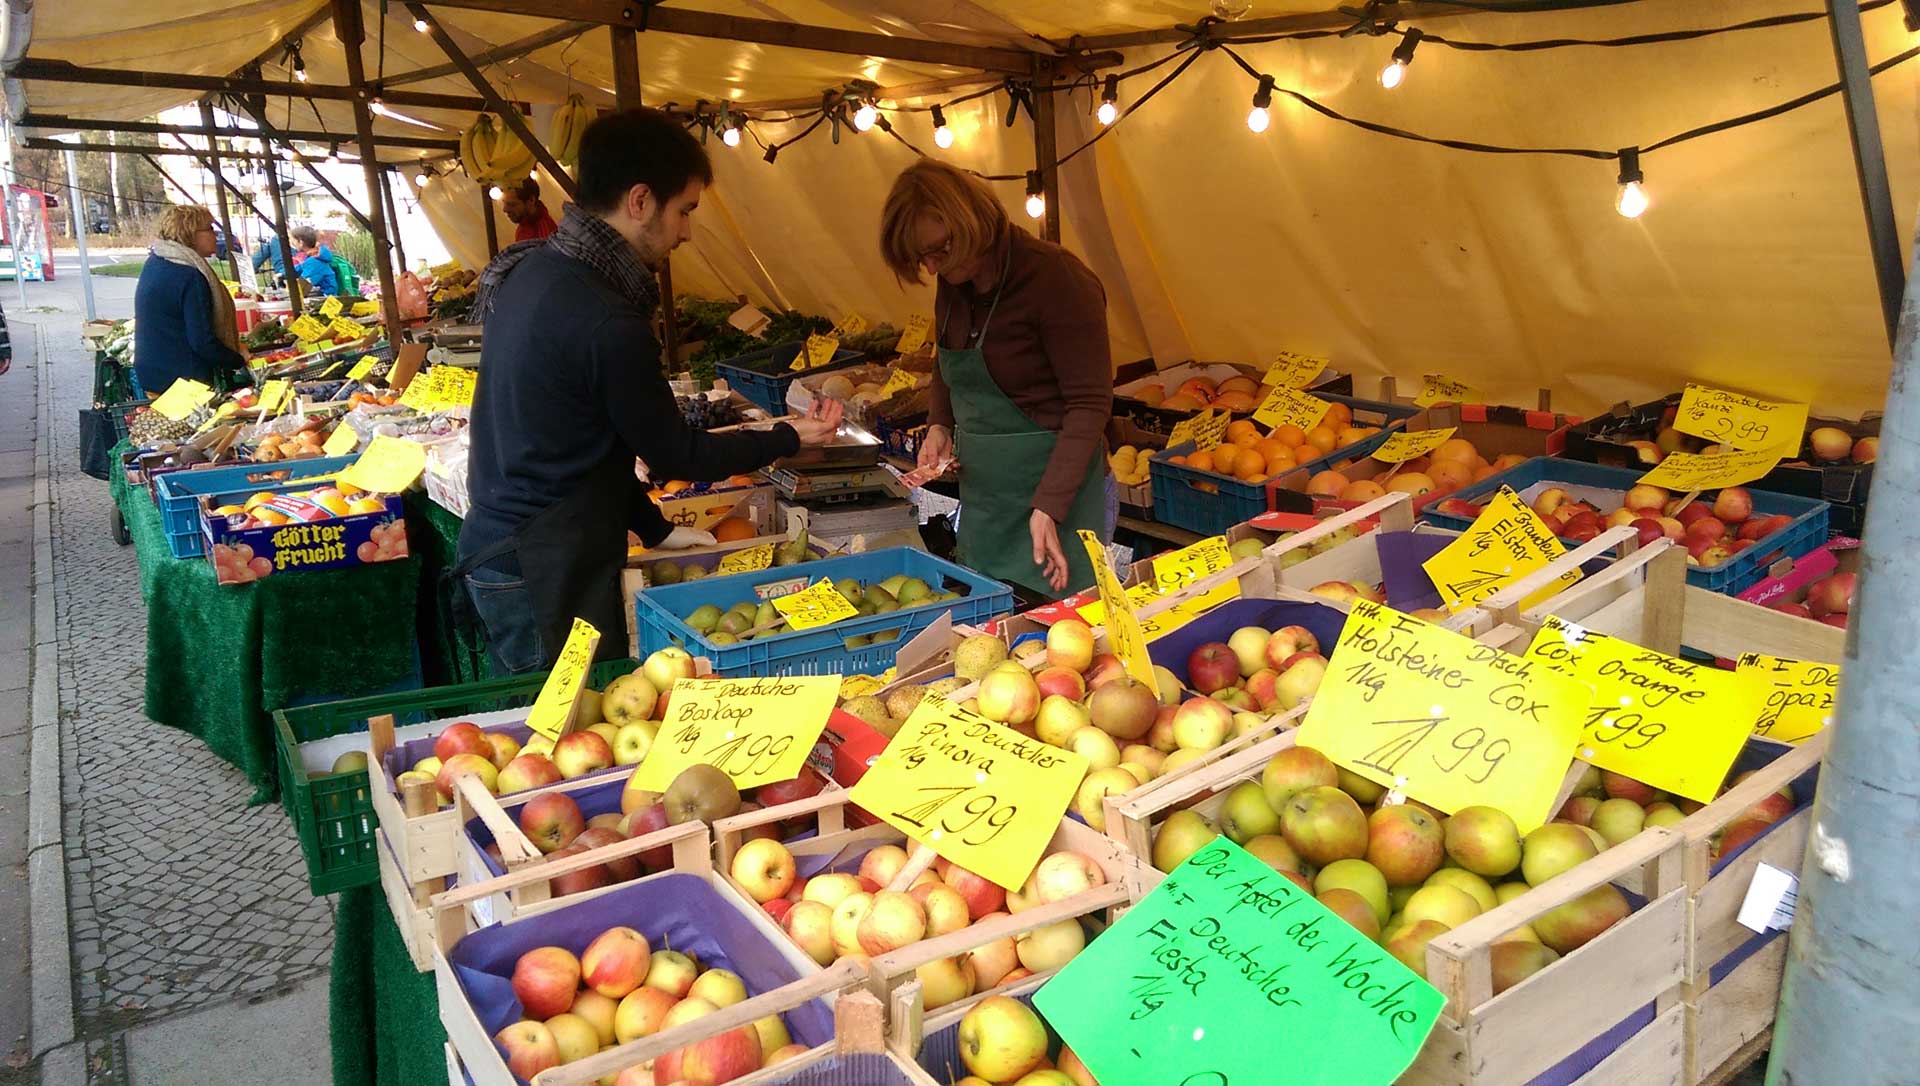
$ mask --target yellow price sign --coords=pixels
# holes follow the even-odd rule
[[[914,354],[926,346],[931,328],[931,318],[924,313],[915,313],[908,318],[907,327],[894,348],[898,354]]]
[[[1218,446],[1224,438],[1232,417],[1227,411],[1210,409],[1175,424],[1168,440],[1169,448],[1189,441],[1193,442],[1197,450],[1209,450]]]
[[[916,374],[903,368],[896,368],[891,374],[887,382],[883,386],[877,402],[884,401],[901,392],[912,390],[918,386],[918,379]]]
[[[776,597],[771,601],[776,609],[786,618],[790,627],[795,630],[813,629],[858,616],[858,610],[835,589],[831,581],[822,579],[803,590]]]
[[[1480,603],[1512,583],[1543,568],[1566,552],[1564,547],[1535,512],[1525,504],[1511,488],[1503,485],[1468,529],[1422,566],[1450,609],[1457,612]],[[1580,580],[1582,573],[1575,568],[1521,602],[1523,608],[1534,606]]]
[[[328,329],[331,336],[337,341],[346,341],[351,342],[366,338],[372,334],[370,329],[356,321],[336,316],[331,322]]]
[[[302,355],[318,353],[326,349],[326,344],[308,339],[297,339],[295,345],[295,350]]]
[[[1340,766],[1450,814],[1472,804],[1491,806],[1507,813],[1525,834],[1553,817],[1555,801],[1578,742],[1588,690],[1574,679],[1374,602],[1355,601],[1299,733],[1299,744],[1320,750]]]
[[[358,446],[358,434],[352,427],[343,421],[338,424],[323,444],[323,452],[329,456],[343,456],[353,452]]]
[[[833,331],[836,336],[857,336],[866,331],[870,326],[866,320],[857,312],[849,311],[834,327]]]
[[[794,361],[790,368],[794,370],[805,370],[819,367],[830,362],[839,348],[839,338],[836,334],[822,335],[814,334],[807,337],[803,349]]]
[[[850,792],[851,801],[942,856],[1010,890],[1021,887],[1037,865],[1090,765],[1083,755],[1034,740],[929,693]]]
[[[463,266],[457,259],[440,264],[431,266],[428,271],[433,278],[440,279],[459,272],[463,270]]]
[[[292,382],[287,380],[269,380],[261,388],[259,392],[258,406],[264,419],[266,415],[279,412],[291,398],[293,390]]]
[[[1128,674],[1158,694],[1158,687],[1147,645],[1147,640],[1130,598],[1112,569],[1105,546],[1092,531],[1081,529],[1078,534],[1089,556],[1104,609],[1104,626],[1111,651],[1122,661]]]
[[[431,371],[430,388],[436,408],[471,406],[477,389],[478,371],[454,366],[438,366]]]
[[[705,763],[721,770],[741,789],[795,778],[804,766],[835,705],[843,681],[838,675],[747,678],[678,679],[665,719],[659,725],[657,736],[629,786],[663,792],[686,767]]]
[[[241,289],[241,284],[235,281],[222,280],[221,282],[230,295],[238,295]]]
[[[1834,664],[1800,661],[1763,654],[1747,653],[1739,658],[1736,673],[1760,685],[1765,694],[1755,734],[1779,742],[1799,744],[1831,724],[1836,709],[1840,667]]]
[[[230,401],[223,403],[202,423],[195,430],[195,435],[207,432],[222,421],[236,413],[238,409],[236,405]]]
[[[1329,364],[1329,359],[1310,356],[1291,351],[1281,351],[1263,378],[1263,384],[1286,388],[1303,389],[1309,386]]]
[[[1681,432],[1741,450],[1777,449],[1784,454],[1797,452],[1807,424],[1810,405],[1803,403],[1777,402],[1689,383],[1683,394],[1672,425]]]
[[[1254,418],[1269,427],[1277,427],[1290,424],[1298,427],[1303,431],[1312,431],[1324,418],[1332,406],[1329,402],[1296,389],[1278,386],[1269,389],[1265,399],[1254,413]]]
[[[1417,406],[1426,407],[1441,403],[1476,403],[1485,401],[1483,395],[1470,384],[1439,374],[1428,374],[1423,377],[1423,386],[1412,402]]]
[[[1640,478],[1639,482],[1682,492],[1738,485],[1760,479],[1772,471],[1783,457],[1785,449],[1775,448],[1767,450],[1737,451],[1712,454],[1671,453]]]
[[[309,315],[303,314],[287,327],[298,340],[311,342],[327,337],[329,325]]]
[[[1675,658],[1619,639],[1591,631],[1549,615],[1524,656],[1529,663],[1572,677],[1592,692],[1574,707],[1583,718],[1578,756],[1591,764],[1703,803],[1712,800],[1759,720],[1764,700],[1752,677]]]
[[[849,675],[842,677],[839,688],[839,697],[846,699],[874,694],[888,684],[889,680],[882,676],[862,675]]]
[[[568,729],[601,637],[600,633],[591,623],[576,617],[560,653],[529,712],[527,725],[535,732],[556,743]]]
[[[375,356],[368,354],[361,357],[349,370],[346,376],[349,381],[361,381],[368,377],[380,362]]]
[[[418,413],[425,414],[435,410],[436,400],[433,394],[432,381],[425,376],[417,375],[402,393],[399,401],[400,405],[407,407]]]
[[[1163,594],[1179,590],[1196,581],[1229,568],[1233,562],[1225,536],[1219,535],[1203,539],[1184,548],[1156,556],[1152,560],[1152,566],[1159,591]]]
[[[366,301],[357,301],[353,303],[350,312],[354,316],[370,316],[379,314],[381,307],[379,302],[368,300]]]
[[[151,409],[166,418],[176,421],[183,421],[214,398],[216,393],[210,386],[189,378],[181,378],[175,380],[161,395],[153,399],[150,404]]]
[[[1392,433],[1383,444],[1371,454],[1371,458],[1390,464],[1404,463],[1431,452],[1449,440],[1456,431],[1456,426],[1406,433]]]
[[[418,443],[385,435],[376,435],[355,462],[341,472],[340,479],[374,494],[398,494],[404,492],[419,478],[425,467],[425,448]]]
[[[337,296],[329,296],[324,300],[319,308],[320,317],[330,320],[339,316],[345,307],[341,298]]]
[[[716,575],[728,575],[740,573],[755,572],[769,568],[773,559],[774,545],[770,543],[762,543],[736,551],[723,557],[715,570]]]

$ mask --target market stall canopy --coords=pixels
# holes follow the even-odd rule
[[[1542,386],[1561,391],[1556,407],[1580,412],[1669,391],[1691,377],[1814,402],[1822,410],[1854,413],[1880,405],[1890,366],[1842,105],[1837,97],[1643,156],[1650,211],[1633,221],[1616,214],[1616,150],[1780,104],[1835,82],[1835,60],[1824,19],[1621,48],[1479,49],[1424,46],[1396,90],[1375,80],[1399,37],[1329,36],[1234,45],[1249,66],[1276,77],[1271,129],[1256,136],[1245,123],[1255,78],[1214,49],[1061,170],[1064,239],[1106,282],[1116,363],[1150,355],[1166,366],[1190,358],[1264,362],[1282,348],[1323,353],[1361,376],[1447,372],[1503,402],[1531,403]],[[795,138],[811,120],[756,119],[740,148],[711,144],[719,181],[696,217],[696,239],[674,262],[678,290],[899,323],[929,305],[929,289],[898,286],[877,259],[877,212],[889,182],[919,148],[992,175],[1019,223],[1035,148],[1027,120],[1006,128],[1004,91],[944,110],[957,144],[936,153],[925,109],[1003,77],[924,59],[881,59],[655,30],[639,34],[641,78],[649,104],[808,102],[853,80],[938,92],[894,95],[896,134],[818,131],[765,162],[763,146]],[[314,83],[344,82],[340,48],[317,0],[40,3],[9,22],[6,56],[224,76],[260,57],[267,80],[290,80],[290,33]],[[1124,50],[1120,71],[1173,55],[1179,43],[1166,29],[1210,14],[1204,6],[1170,2],[776,0],[772,3],[678,3],[656,9],[737,16],[991,49],[1050,54],[1078,35]],[[536,129],[571,89],[611,104],[610,32],[601,27],[479,10],[463,0],[432,9],[457,39],[507,97],[532,106]],[[1594,9],[1510,14],[1401,3],[1414,25],[1464,44],[1612,38],[1716,27],[1820,8],[1813,0],[1644,0]],[[473,93],[401,7],[367,4],[366,70],[390,87],[456,95]],[[1920,179],[1920,131],[1909,121],[1920,65],[1901,63],[1874,78],[1899,228],[1910,235]],[[15,112],[133,119],[197,97],[193,91],[135,90],[30,79],[8,87]],[[442,238],[469,265],[486,259],[478,190],[453,174],[423,192]],[[1475,153],[1368,131],[1317,112],[1287,90],[1346,116],[1426,136],[1519,147],[1594,148],[1603,158]],[[1063,157],[1099,133],[1097,81],[1060,96],[1059,146]],[[1352,21],[1326,1],[1288,0],[1225,13],[1323,31]],[[1915,45],[1896,3],[1863,4],[1869,58],[1884,62]],[[409,107],[404,114],[447,129],[439,134],[382,116],[379,133],[457,136],[473,113]],[[343,133],[352,130],[346,102],[295,103],[291,118]],[[1122,82],[1120,106],[1127,111],[1178,62]]]

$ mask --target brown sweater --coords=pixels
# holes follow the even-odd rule
[[[991,379],[1035,424],[1060,434],[1031,505],[1063,522],[1091,463],[1104,454],[1104,431],[1112,409],[1112,370],[1103,285],[1079,258],[1058,245],[1038,239],[1016,226],[989,258],[996,269],[1007,256],[1005,245],[1013,246],[1004,290],[986,332],[983,352]],[[941,279],[935,294],[935,327],[941,330],[940,347],[966,348],[977,323],[986,320],[994,291],[976,294],[971,285],[955,286]],[[953,416],[949,393],[936,366],[930,394],[929,423],[952,426]]]

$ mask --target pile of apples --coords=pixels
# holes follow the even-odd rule
[[[1243,413],[1252,412],[1265,397],[1260,381],[1253,376],[1237,375],[1216,382],[1201,376],[1185,379],[1169,394],[1167,385],[1148,385],[1133,395],[1143,403],[1171,410],[1194,411],[1217,408]]]
[[[777,839],[757,838],[743,844],[730,865],[729,876],[768,912],[800,949],[824,967],[842,958],[874,957],[965,928],[973,924],[1061,901],[1105,883],[1105,873],[1088,855],[1064,850],[1042,858],[1020,891],[1012,892],[944,858],[918,876],[907,891],[886,890],[908,861],[908,851],[897,845],[881,845],[862,856],[857,873],[829,872],[799,879],[793,855]],[[1065,964],[1084,948],[1087,935],[1077,919],[1066,919],[1020,936],[997,939],[955,956],[935,960],[917,969],[926,1009],[930,1010]]]
[[[1808,618],[1844,629],[1848,623],[1857,587],[1857,575],[1852,572],[1842,572],[1829,575],[1809,585],[1804,602],[1786,601],[1775,602],[1767,605],[1772,609],[1804,618]]]
[[[1570,823],[1591,829],[1607,842],[1608,847],[1621,844],[1648,827],[1671,827],[1706,806],[1698,801],[1672,796],[1628,776],[1589,768],[1579,788],[1558,813],[1554,823]],[[1730,853],[1796,810],[1796,800],[1790,787],[1783,786],[1727,823],[1711,840],[1711,854],[1714,858]],[[1745,771],[1726,781],[1721,794],[1750,778],[1754,771]]]
[[[1349,474],[1353,469],[1328,469],[1315,473],[1308,481],[1306,491],[1311,496],[1347,502],[1369,502],[1390,493],[1403,492],[1416,497],[1436,492],[1443,493],[1480,481],[1525,462],[1527,458],[1518,454],[1502,454],[1489,462],[1469,439],[1455,437],[1444,442],[1431,453],[1406,462],[1382,482],[1374,478],[1354,478]]]
[[[1821,427],[1810,431],[1807,447],[1814,461],[1821,464],[1844,463],[1863,464],[1877,461],[1878,436],[1865,436],[1856,440],[1845,431],[1832,427]]]
[[[962,1017],[957,1033],[959,1055],[969,1075],[954,1081],[953,1086],[1099,1086],[1096,1079],[1070,1047],[1062,1046],[1057,1064],[1047,1056],[1053,1039],[1046,1024],[1030,1006],[1010,996],[994,996],[981,1001]]]
[[[1607,529],[1625,525],[1635,527],[1641,545],[1665,538],[1687,549],[1689,566],[1714,567],[1736,556],[1792,523],[1793,517],[1783,514],[1755,516],[1752,491],[1740,486],[1722,488],[1710,501],[1703,497],[1682,506],[1683,497],[1654,485],[1639,484],[1624,493],[1619,506],[1604,513],[1593,503],[1575,498],[1562,487],[1549,487],[1540,491],[1529,505],[1561,539],[1576,543],[1588,542]],[[1458,499],[1446,499],[1434,507],[1437,513],[1467,518],[1477,517],[1483,506]]]
[[[578,957],[563,946],[541,946],[518,957],[510,980],[522,1008],[523,1019],[499,1031],[494,1038],[515,1078],[527,1082],[542,1071],[690,1022],[749,998],[743,979],[728,969],[704,968],[692,956],[670,949],[652,949],[646,936],[634,928],[621,926],[602,931]],[[650,1086],[681,1083],[691,1086],[714,1086],[805,1053],[805,1046],[794,1043],[782,1018],[776,1014],[699,1041],[625,1070],[609,1080],[615,1086]]]
[[[1808,433],[1803,448],[1807,458],[1817,465],[1846,463],[1861,464],[1872,463],[1877,459],[1878,436],[1867,436],[1856,439],[1844,430],[1834,427],[1818,427]],[[1635,450],[1639,464],[1649,467],[1657,465],[1673,452],[1719,453],[1728,450],[1725,446],[1679,432],[1673,427],[1677,414],[1677,404],[1666,408],[1652,440],[1630,440],[1623,443]],[[1785,466],[1808,466],[1806,460],[1789,461]]]
[[[1254,420],[1238,419],[1229,424],[1223,442],[1213,448],[1167,458],[1167,462],[1227,476],[1246,482],[1263,480],[1324,457],[1379,433],[1378,427],[1353,424],[1351,408],[1335,401],[1319,424],[1309,431],[1290,424],[1281,424],[1263,435]]]
[[[1509,815],[1488,806],[1465,807],[1449,817],[1415,801],[1384,805],[1385,788],[1338,767],[1319,750],[1293,746],[1272,758],[1259,778],[1229,788],[1214,820],[1192,809],[1175,810],[1156,831],[1150,861],[1167,873],[1222,833],[1304,890],[1423,977],[1428,942],[1600,853],[1609,843],[1598,831],[1571,823],[1551,823],[1522,836]],[[1604,932],[1631,912],[1628,901],[1617,888],[1607,883],[1502,935],[1492,948],[1493,990],[1500,993]]]
[[[447,726],[435,740],[433,753],[396,777],[396,787],[402,789],[414,781],[433,781],[442,807],[452,802],[455,780],[464,775],[476,776],[491,794],[505,795],[582,776],[613,766],[638,764],[649,752],[674,682],[695,675],[694,658],[679,648],[666,648],[650,655],[640,670],[613,680],[602,692],[583,691],[581,717],[597,721],[583,729],[563,735],[557,744],[536,733],[523,746],[503,730],[488,731],[466,720]]]

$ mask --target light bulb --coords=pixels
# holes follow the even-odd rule
[[[369,105],[369,109],[373,114],[383,116],[387,115],[387,110],[382,100],[376,97],[372,99]]]
[[[429,31],[429,27],[425,19],[420,19],[416,18],[413,23],[413,27],[417,32],[426,33]]]
[[[955,137],[950,127],[943,125],[936,128],[933,133],[934,141],[940,149],[949,149],[954,145]]]
[[[431,179],[428,174],[424,172],[420,172],[415,175],[413,180],[416,186],[423,189],[429,185]]]
[[[1383,88],[1391,90],[1397,87],[1403,82],[1407,69],[1407,65],[1396,58],[1383,68],[1379,74],[1378,81]]]
[[[1622,216],[1629,219],[1636,219],[1643,215],[1651,204],[1639,181],[1630,181],[1621,185],[1616,204],[1617,211]]]
[[[878,118],[877,108],[872,104],[863,102],[853,115],[853,124],[855,129],[861,132],[865,132],[873,128]]]
[[[490,199],[497,201],[501,200],[503,196],[503,190],[497,185],[489,188],[488,193]]]
[[[326,158],[326,162],[331,165],[339,165],[339,160],[338,151],[336,147],[330,146]]]
[[[1097,109],[1097,120],[1104,126],[1113,124],[1118,119],[1118,108],[1114,102],[1102,102]]]
[[[294,73],[296,80],[302,83],[308,82],[309,78],[308,74],[303,66],[296,66]]]
[[[729,147],[736,147],[740,145],[741,139],[740,129],[736,127],[729,127],[724,129],[722,135],[723,143]]]
[[[1037,220],[1044,217],[1046,209],[1045,195],[1036,192],[1027,197],[1025,207],[1029,217]]]
[[[1250,130],[1255,133],[1263,133],[1268,129],[1270,122],[1269,110],[1265,107],[1255,106],[1250,111],[1247,118],[1247,124]]]

